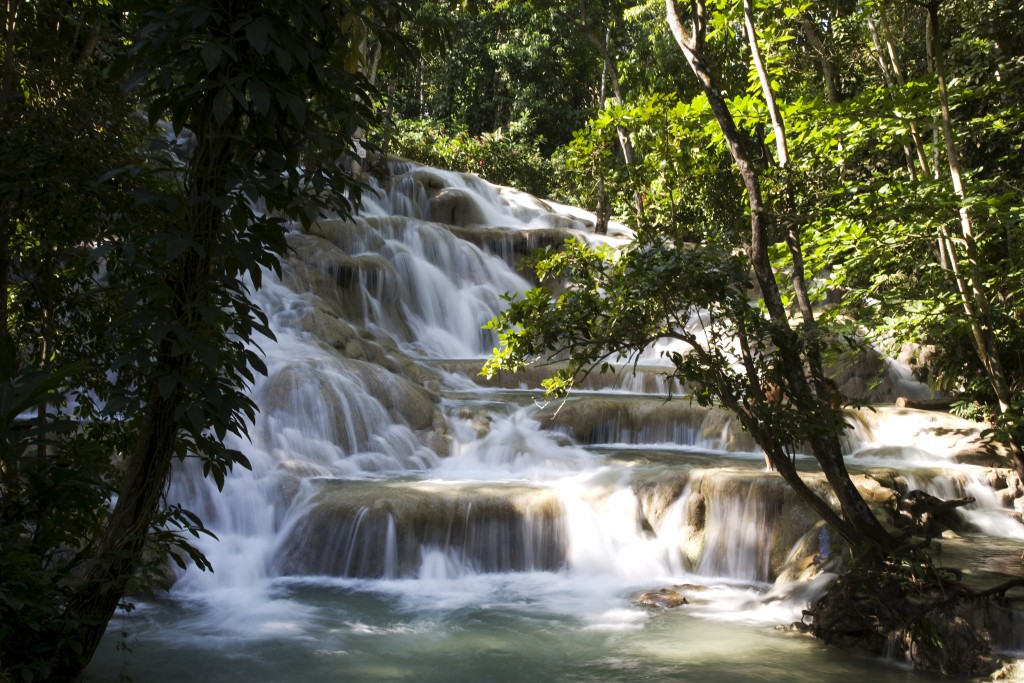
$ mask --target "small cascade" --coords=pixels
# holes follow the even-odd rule
[[[436,578],[440,561],[445,576],[514,571],[554,571],[565,565],[566,537],[560,500],[545,490],[520,487],[456,487],[405,483],[318,480],[310,484],[313,491],[287,530],[271,564],[276,575],[317,575],[369,578],[414,578],[426,573]]]
[[[1020,493],[1009,486],[1007,482],[1015,482],[1015,476],[1008,471],[1001,472],[970,466],[954,472],[944,471],[922,471],[904,474],[909,490],[918,489],[944,500],[973,498],[974,502],[958,509],[965,521],[967,529],[995,537],[1024,540],[1024,527],[1021,523],[1021,511],[1019,507]]]
[[[583,444],[674,445],[704,450],[753,452],[756,448],[754,442],[727,411],[700,407],[683,397],[672,401],[655,398],[615,397],[603,396],[579,398],[542,411],[540,417],[544,424],[569,435],[576,441]]]
[[[696,469],[666,477],[662,475],[634,482],[644,518],[671,553],[678,554],[678,567],[702,576],[759,582],[773,582],[786,567],[795,560],[794,553],[808,532],[816,528],[817,517],[778,476],[766,477],[748,469],[717,468],[712,470]],[[827,494],[827,488],[819,476],[807,481],[822,494]],[[812,547],[809,554],[822,554],[823,548]]]
[[[772,499],[762,495],[764,489],[752,483],[745,490],[729,496],[713,496],[705,500],[705,536],[703,553],[696,573],[707,576],[721,576],[758,581],[767,581],[771,579],[770,555],[775,539],[781,511],[781,498]]]
[[[295,235],[288,240],[306,267],[304,278],[296,281],[295,286],[312,290],[321,298],[335,305],[342,318],[389,337],[417,356],[463,358],[483,356],[493,348],[497,337],[482,328],[501,309],[500,296],[506,292],[526,290],[529,283],[510,269],[505,261],[456,236],[442,225],[421,221],[390,217],[320,223],[313,230],[321,236]]]
[[[853,457],[864,460],[883,460],[887,458],[905,462],[937,463],[970,462],[981,464],[998,461],[981,433],[985,426],[943,412],[918,410],[888,406],[876,406],[871,408],[847,412],[847,421],[851,428],[847,432],[848,451]]]

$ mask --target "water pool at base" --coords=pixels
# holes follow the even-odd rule
[[[784,682],[859,681],[916,683],[941,680],[888,662],[827,647],[804,635],[778,630],[772,621],[792,608],[754,605],[762,588],[723,585],[707,587],[709,605],[693,603],[669,610],[652,610],[632,605],[629,596],[640,587],[548,573],[469,576],[455,581],[367,581],[323,580],[279,581],[233,594],[143,603],[128,617],[116,621],[88,673],[90,681],[114,681],[125,675],[137,683],[168,683],[188,680],[215,683],[419,682],[424,683],[622,682]],[[121,648],[120,628],[128,629],[128,651]]]

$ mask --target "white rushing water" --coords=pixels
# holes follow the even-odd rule
[[[529,391],[480,387],[472,377],[497,340],[481,327],[504,306],[501,295],[531,286],[514,262],[534,247],[574,237],[593,240],[585,214],[463,175],[399,164],[389,189],[367,200],[363,215],[351,221],[327,221],[288,238],[292,249],[281,280],[268,273],[257,300],[270,319],[277,340],[261,340],[269,372],[252,390],[261,411],[248,442],[232,442],[251,460],[253,470],[232,472],[222,492],[201,478],[198,465],[179,467],[167,497],[197,512],[218,537],[197,542],[216,572],[183,571],[166,597],[137,600],[137,611],[118,619],[90,672],[96,681],[127,673],[137,681],[528,681],[822,680],[869,676],[880,681],[929,680],[887,664],[849,656],[772,629],[795,620],[823,584],[775,582],[784,560],[803,553],[829,560],[829,540],[810,517],[796,516],[781,482],[759,473],[760,456],[727,422],[706,414],[665,415],[662,400],[644,402],[636,392],[668,391],[650,376],[621,378],[581,401],[634,401],[591,430],[586,440],[570,429],[548,429]],[[890,443],[909,464],[950,463],[901,431],[862,421],[850,450],[876,455]],[[971,519],[988,533],[1021,538],[1020,524],[1009,518],[996,499],[968,485],[981,503]],[[631,603],[633,594],[675,585],[690,603],[674,611],[651,611]],[[130,655],[117,649],[121,627],[127,628]],[[606,240],[623,241],[632,235],[619,225]],[[643,357],[656,373],[660,346]],[[941,477],[920,486],[941,490]]]

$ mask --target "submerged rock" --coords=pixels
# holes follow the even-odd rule
[[[634,596],[632,603],[642,606],[665,609],[677,607],[681,605],[688,604],[688,600],[683,594],[672,588],[663,588],[659,590],[644,592]]]

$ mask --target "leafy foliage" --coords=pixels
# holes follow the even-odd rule
[[[642,232],[638,241],[619,250],[606,245],[590,246],[575,240],[567,242],[561,250],[547,251],[534,262],[540,280],[565,283],[564,291],[556,296],[543,286],[508,298],[511,306],[489,325],[498,332],[500,343],[483,369],[484,375],[520,369],[524,364],[554,359],[568,362],[544,383],[549,398],[564,398],[581,373],[613,371],[616,366],[638,362],[642,353],[656,342],[672,342],[663,353],[672,363],[672,376],[688,389],[689,396],[703,406],[720,401],[743,411],[744,425],[771,425],[771,438],[788,448],[841,428],[832,412],[811,412],[791,401],[769,404],[752,389],[751,377],[757,377],[761,385],[786,386],[783,370],[778,364],[777,346],[789,342],[788,336],[767,320],[749,298],[752,288],[745,256],[735,251],[727,239],[709,238],[700,246],[677,243],[657,232]],[[737,341],[740,330],[746,349]]]
[[[276,269],[289,219],[308,222],[328,208],[347,214],[349,190],[359,191],[347,160],[357,133],[375,117],[362,51],[367,34],[385,31],[378,20],[403,11],[391,2],[351,2],[336,6],[268,0],[243,7],[194,2],[159,3],[129,0],[116,6],[84,3],[81,12],[61,2],[32,3],[20,17],[4,14],[3,72],[24,96],[0,111],[4,131],[0,175],[0,258],[4,326],[0,335],[0,434],[4,444],[0,485],[0,671],[25,680],[74,679],[88,660],[123,594],[167,577],[167,560],[210,567],[186,539],[209,533],[195,514],[162,500],[173,459],[198,458],[219,487],[233,466],[249,466],[242,453],[224,446],[226,434],[244,434],[256,408],[244,390],[264,368],[255,340],[271,336],[265,317],[248,299],[264,271]],[[148,125],[135,111],[141,105],[154,125]]]
[[[735,174],[727,155],[719,146],[707,146],[708,138],[714,139],[714,125],[705,99],[682,102],[671,96],[655,95],[634,106],[607,105],[584,129],[577,132],[567,149],[564,159],[567,169],[562,176],[561,198],[585,206],[597,205],[596,187],[592,180],[596,174],[604,178],[606,191],[613,200],[613,214],[624,220],[634,217],[636,210],[633,198],[637,193],[643,197],[643,229],[657,231],[681,241],[697,241],[705,234],[741,228],[746,220]],[[627,169],[617,157],[617,130],[629,129],[640,163]]]
[[[424,164],[477,175],[495,184],[512,186],[538,196],[550,196],[552,189],[552,167],[550,162],[539,153],[539,141],[523,136],[524,125],[512,124],[507,131],[500,129],[474,136],[464,130],[432,122],[400,119],[397,123],[390,149],[395,154]]]

